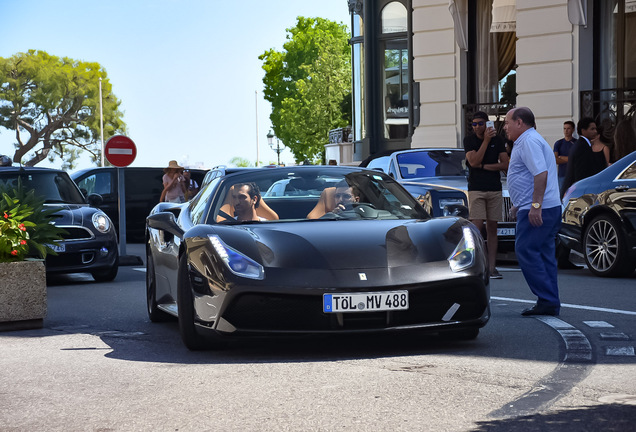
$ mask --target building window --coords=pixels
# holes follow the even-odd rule
[[[599,43],[600,63],[598,67],[598,87],[602,89],[625,88],[636,88],[636,0],[611,0],[598,3],[600,8],[598,12],[598,33],[596,37]]]
[[[383,93],[385,104],[384,120],[385,128],[385,138],[390,139],[399,139],[408,137],[409,113],[409,59],[406,39],[398,39],[385,42],[383,65],[384,74],[383,79],[384,84]]]
[[[366,133],[365,126],[366,122],[365,117],[365,82],[364,75],[365,71],[364,44],[364,31],[363,20],[361,16],[354,13],[352,16],[352,37],[351,41],[352,49],[352,77],[353,119],[353,141],[360,141],[366,137]]]
[[[385,6],[382,10],[381,16],[382,30],[382,34],[405,32],[407,31],[407,11],[404,5],[397,1],[393,1]]]
[[[475,92],[470,98],[473,103],[483,104],[500,102],[500,89],[507,82],[510,72],[514,69],[516,61],[516,16],[514,2],[498,0],[477,0],[468,4],[471,9],[468,14],[472,19],[469,26],[474,41],[470,48],[471,66]],[[493,15],[498,15],[497,19],[493,22]]]
[[[406,7],[399,1],[388,2],[382,9],[380,14],[381,32],[380,48],[383,54],[381,58],[382,76],[382,93],[384,110],[383,117],[385,139],[403,139],[409,136],[409,114],[410,60],[407,37],[408,25],[408,13]]]

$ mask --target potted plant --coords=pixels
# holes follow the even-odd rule
[[[46,314],[46,278],[44,260],[49,253],[56,254],[48,245],[62,238],[63,231],[52,223],[56,209],[45,209],[44,200],[36,195],[34,190],[26,191],[20,183],[14,188],[0,185],[0,330],[12,330],[32,328],[41,328]]]

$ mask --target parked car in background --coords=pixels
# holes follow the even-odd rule
[[[391,176],[405,187],[424,207],[432,216],[439,216],[448,215],[457,204],[468,206],[467,183],[468,169],[466,165],[465,153],[463,149],[441,148],[421,148],[380,153],[365,160],[359,165],[371,169],[380,170]],[[498,252],[504,254],[514,252],[516,223],[510,219],[509,212],[511,204],[505,178],[502,178],[503,198],[502,221],[498,225]]]
[[[58,209],[54,223],[58,227],[64,229],[67,233],[63,235],[64,241],[49,245],[59,255],[48,255],[45,260],[47,273],[67,273],[90,272],[96,281],[109,281],[114,279],[118,272],[118,246],[116,233],[110,218],[101,210],[95,207],[100,204],[101,196],[91,195],[86,198],[65,171],[43,168],[17,167],[0,167],[0,184],[17,187],[19,178],[24,188],[29,190],[34,189],[36,194],[44,198],[46,207],[53,207]]]
[[[163,187],[162,178],[164,174],[163,168],[149,167],[128,167],[122,168],[124,172],[126,211],[126,237],[129,242],[144,242],[145,220],[152,209],[159,201]],[[77,171],[70,175],[85,195],[98,194],[102,195],[103,201],[100,207],[112,220],[117,231],[119,230],[118,193],[118,173],[116,167],[96,167]],[[192,179],[201,185],[206,170],[196,169],[190,169]]]
[[[636,152],[633,152],[597,174],[577,182],[570,187],[563,198],[563,206],[562,225],[558,236],[561,248],[565,248],[564,256],[568,256],[570,248],[582,254],[590,271],[596,275],[608,277],[625,276],[631,275],[636,267]]]
[[[453,338],[474,339],[490,318],[489,287],[484,242],[474,226],[463,218],[453,216],[432,218],[398,182],[381,172],[351,167],[321,166],[286,167],[245,169],[213,178],[189,204],[160,203],[147,219],[147,311],[151,321],[160,321],[176,315],[184,344],[191,349],[205,348],[226,336],[280,334],[336,334],[418,330],[443,334]],[[264,192],[290,182],[299,186],[261,199],[274,212],[276,219],[237,220],[230,209],[232,201],[245,208],[233,186],[251,182]],[[337,181],[345,181],[351,189],[340,191],[342,208],[325,209],[317,219],[307,218],[321,199],[320,187],[329,187]]]

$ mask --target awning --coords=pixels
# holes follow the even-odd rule
[[[580,0],[568,0],[567,8],[568,10],[568,18],[571,24],[576,25],[587,26],[587,2]]]
[[[465,30],[466,15],[466,11],[460,11],[457,4],[454,0],[449,0],[449,12],[450,12],[454,22],[455,39],[460,49],[467,51],[468,47],[467,39]]]
[[[492,20],[490,32],[492,33],[501,32],[516,32],[516,0],[494,0],[492,10]]]

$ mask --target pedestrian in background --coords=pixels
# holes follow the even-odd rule
[[[567,172],[568,156],[572,147],[576,141],[573,135],[575,129],[575,125],[573,121],[564,121],[563,128],[564,138],[557,140],[554,145],[554,153],[558,167],[558,177],[559,189],[560,191]]]
[[[191,173],[189,169],[184,169],[183,174],[185,181],[185,200],[188,201],[192,199],[199,191],[199,184],[195,180],[191,178]]]
[[[597,126],[594,120],[590,117],[583,117],[577,124],[577,132],[580,136],[570,151],[566,176],[560,189],[560,196],[563,197],[571,185],[577,181],[594,175],[604,169],[607,165],[606,157],[603,151],[595,153],[592,147],[592,142],[597,138],[598,134]]]
[[[512,203],[511,216],[517,218],[515,251],[524,277],[531,290],[537,297],[537,303],[532,307],[522,311],[522,316],[541,315],[559,315],[560,309],[557,275],[557,263],[555,253],[555,239],[561,223],[561,203],[559,194],[556,161],[551,147],[535,129],[535,117],[531,110],[525,106],[508,111],[505,121],[505,128],[508,138],[514,141],[514,147],[509,164],[507,182]]]
[[[473,115],[472,126],[474,133],[465,137],[463,143],[469,168],[468,189],[469,219],[482,233],[485,223],[490,277],[498,279],[503,278],[495,266],[498,243],[497,234],[497,228],[498,222],[502,221],[503,203],[501,176],[500,171],[508,169],[509,158],[504,140],[496,134],[494,127],[487,127],[488,115],[484,112],[478,111]]]
[[[170,160],[168,167],[164,168],[164,175],[162,179],[164,189],[160,200],[162,201],[176,203],[181,203],[185,202],[185,192],[186,194],[185,180],[183,173],[184,168],[178,165],[177,160]]]

